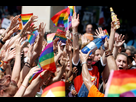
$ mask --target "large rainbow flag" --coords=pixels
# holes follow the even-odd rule
[[[71,26],[71,15],[72,17],[75,11],[75,7],[73,6],[68,6],[68,8],[64,9],[56,14],[51,18],[52,21],[56,27],[65,27],[65,30],[68,30]]]
[[[56,70],[56,66],[54,60],[54,55],[53,46],[53,42],[51,43],[49,43],[42,52],[39,58],[39,63],[40,67],[44,70],[48,70],[53,72],[53,74]]]
[[[42,94],[41,97],[65,97],[65,82],[61,81],[57,82],[56,82],[52,84],[44,89]]]
[[[106,97],[136,97],[136,69],[132,69],[128,70],[122,70],[112,71],[109,78],[105,94]]]

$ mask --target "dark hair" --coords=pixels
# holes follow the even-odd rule
[[[127,57],[127,64],[129,64],[129,59],[128,55],[124,52],[120,52],[122,53],[118,53],[116,57],[116,59],[118,55],[123,55]]]

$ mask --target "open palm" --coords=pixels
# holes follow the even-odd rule
[[[78,25],[80,24],[79,17],[79,13],[77,16],[76,13],[74,13],[74,16],[72,18],[72,28],[78,27]]]
[[[115,43],[114,46],[117,47],[121,47],[125,41],[126,40],[123,40],[125,36],[123,35],[122,37],[122,34],[120,35],[115,39]]]

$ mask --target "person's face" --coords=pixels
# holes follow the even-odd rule
[[[95,52],[94,59],[95,62],[99,61],[101,57],[101,52],[98,48]]]
[[[116,59],[116,63],[118,70],[121,69],[127,69],[128,68],[127,57],[123,55],[119,54]]]
[[[17,85],[15,81],[11,81],[9,86],[7,90],[5,91],[1,90],[1,93],[0,93],[2,97],[13,97],[16,93],[18,89]]]
[[[88,57],[87,61],[87,65],[89,69],[90,68],[92,64],[92,63],[94,60],[94,54],[92,54]]]
[[[126,54],[129,56],[131,56],[131,51],[130,50],[126,50]]]
[[[86,29],[86,33],[90,33],[91,35],[93,26],[90,24],[88,25],[87,25]]]
[[[26,57],[27,56],[28,48],[26,47],[23,49],[24,53],[24,57]]]

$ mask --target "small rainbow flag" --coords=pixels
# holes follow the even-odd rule
[[[33,74],[29,80],[29,84],[30,83],[43,71],[42,67],[41,69],[38,63],[39,69],[39,71],[37,73]]]
[[[61,43],[66,43],[67,38],[66,37],[66,32],[63,31],[59,29],[57,29],[55,36],[53,40],[58,37],[59,39],[60,37],[59,41],[63,42]]]
[[[37,30],[32,32],[34,33],[33,34],[35,35],[27,35],[28,43],[29,41],[30,45],[34,43],[37,35],[39,34]]]
[[[39,58],[39,63],[40,67],[44,70],[48,70],[53,72],[53,74],[56,70],[56,66],[54,60],[54,55],[53,46],[53,42],[51,43],[49,43],[42,52]]]
[[[135,97],[136,95],[136,69],[130,69],[128,70],[122,70],[112,71],[109,78],[105,94],[106,98],[107,96],[110,97]]]
[[[25,25],[31,17],[32,15],[33,17],[33,13],[28,13],[30,14],[21,14],[21,20],[22,18],[23,25]]]
[[[54,37],[56,33],[51,33],[53,34],[48,34],[47,37],[47,42],[48,44],[52,42]]]
[[[42,94],[41,97],[65,97],[65,82],[61,81],[57,81],[59,82],[56,82],[52,84],[44,89]]]
[[[107,35],[107,36],[109,40],[109,35],[106,29],[104,30],[103,30],[106,35]]]

